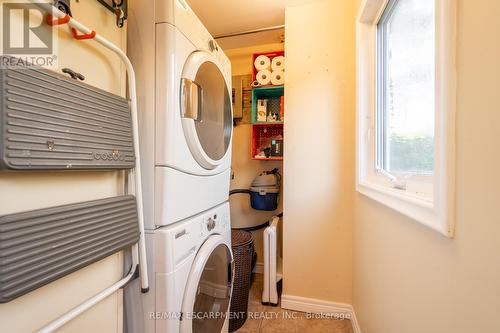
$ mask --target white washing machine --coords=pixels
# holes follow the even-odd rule
[[[216,206],[228,200],[230,173],[232,130],[231,75],[230,61],[184,0],[155,0],[151,1],[131,1],[129,5],[129,29],[128,52],[135,69],[138,83],[138,103],[145,214],[145,228],[151,230],[177,222]]]
[[[130,309],[127,318],[127,331],[140,333],[227,332],[227,318],[232,286],[233,263],[230,242],[230,218],[228,201],[230,174],[232,128],[231,81],[230,62],[184,0],[129,1],[128,36],[128,53],[136,72],[140,136],[147,251],[150,273],[150,292],[143,295],[134,294],[131,288],[125,306]]]
[[[147,233],[146,238],[153,254],[150,258],[152,262],[151,290],[148,296],[149,301],[143,306],[146,332],[217,333],[228,331],[228,314],[232,289],[234,264],[231,249],[231,231],[229,219],[229,206],[227,202],[217,207],[184,221]]]

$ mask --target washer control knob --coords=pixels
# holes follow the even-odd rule
[[[210,217],[207,223],[207,227],[208,231],[212,231],[216,226],[216,220],[214,220],[214,219]]]
[[[211,39],[209,42],[209,48],[211,52],[215,51],[217,50],[218,52],[218,47],[215,41],[216,40]]]

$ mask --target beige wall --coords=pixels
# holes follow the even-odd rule
[[[500,266],[498,257],[500,252],[500,216],[498,209],[500,201],[499,112],[500,62],[500,47],[498,36],[500,29],[500,2],[496,0],[458,0],[458,103],[456,128],[457,158],[456,202],[456,239],[447,239],[409,219],[361,195],[356,196],[354,236],[354,306],[363,333],[445,333],[500,332]]]
[[[234,173],[234,179],[231,180],[231,189],[242,188],[249,188],[253,179],[263,171],[278,168],[283,175],[283,162],[279,161],[260,161],[251,159],[251,145],[252,125],[248,124],[242,124],[234,127],[233,140],[232,163],[232,169]],[[253,210],[250,205],[249,196],[245,194],[237,194],[230,197],[231,211],[231,221],[233,227],[245,227],[257,225],[264,222],[277,213],[282,212],[282,196],[280,196],[280,201],[279,206],[276,212],[268,212]],[[225,50],[226,55],[228,56],[231,62],[233,75],[244,75],[252,73],[253,63],[252,54],[260,52],[268,52],[272,51],[283,50],[283,44],[277,43],[275,44],[268,44],[251,47]],[[263,230],[253,231],[258,264],[263,262],[262,236]]]
[[[286,8],[285,24],[287,65],[285,99],[287,110],[285,129],[286,138],[284,168],[285,172],[284,199],[285,222],[283,235],[284,267],[284,294],[337,302],[352,303],[352,229],[354,174],[354,96],[355,90],[354,7],[353,2],[342,0],[314,2],[306,5]]]
[[[5,332],[32,332],[51,321],[118,280],[122,275],[123,259],[121,254],[117,254],[19,298],[6,304],[0,304],[0,331]],[[117,172],[90,172],[86,173],[73,172],[69,173],[0,173],[0,215],[28,210],[113,196],[121,194],[123,181]],[[59,31],[59,47],[58,58],[60,68],[69,67],[85,75],[85,82],[117,94],[125,95],[125,75],[119,59],[108,51],[90,41],[76,42],[71,38],[67,27],[63,26]],[[60,332],[122,332],[122,295],[121,291],[109,297],[98,305],[62,328]],[[118,29],[115,24],[115,16],[102,8],[97,2],[85,1],[71,1],[73,16],[90,27],[94,28],[117,45],[126,48],[126,28]]]

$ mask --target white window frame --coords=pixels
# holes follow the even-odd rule
[[[456,0],[436,0],[436,74],[434,158],[434,171],[430,187],[428,177],[412,177],[404,183],[377,169],[376,146],[377,82],[377,26],[389,0],[363,0],[357,19],[357,178],[357,191],[383,204],[448,237],[454,237],[455,155],[456,70]]]

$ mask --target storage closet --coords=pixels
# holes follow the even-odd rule
[[[250,188],[255,178],[264,171],[269,171],[276,168],[282,174],[283,158],[283,148],[286,143],[286,136],[284,130],[286,119],[286,107],[283,102],[283,98],[285,91],[285,85],[272,85],[271,80],[264,85],[256,80],[259,72],[255,66],[256,60],[264,57],[269,59],[263,67],[272,75],[272,58],[284,56],[284,43],[275,43],[232,49],[224,49],[231,61],[233,74],[235,130],[234,131],[232,168],[233,176],[231,183],[231,189]],[[273,216],[282,212],[282,195],[279,195],[278,208],[274,211],[262,211],[254,209],[250,206],[249,196],[244,194],[230,196],[232,224],[234,228],[257,226],[268,220]],[[257,254],[256,272],[264,274],[264,229],[252,231],[255,244],[255,250]],[[278,226],[277,238],[278,250],[281,250],[281,221]],[[266,106],[264,112],[259,115],[259,102],[265,100]]]

